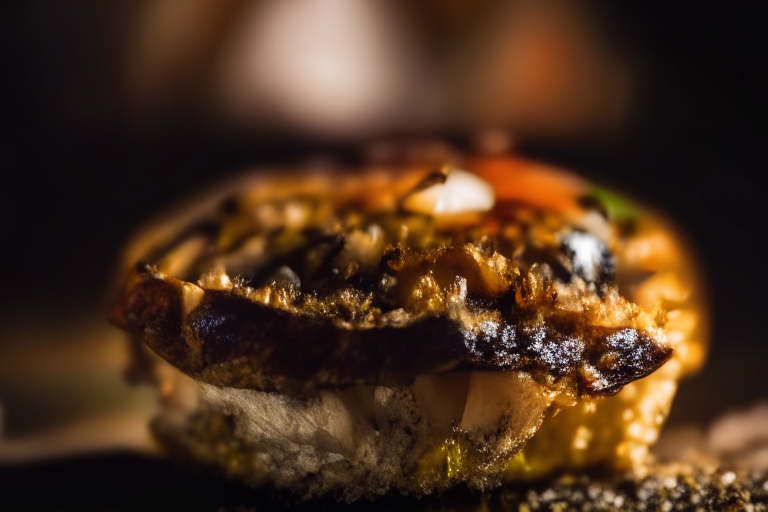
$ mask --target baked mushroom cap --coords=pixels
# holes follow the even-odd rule
[[[241,404],[286,397],[285,408],[305,419],[322,410],[351,415],[378,433],[343,449],[333,443],[314,441],[316,453],[340,453],[347,464],[375,472],[376,463],[362,463],[361,446],[367,446],[380,461],[405,457],[397,473],[366,484],[375,494],[393,487],[419,494],[464,481],[482,489],[499,483],[507,475],[527,473],[519,463],[522,449],[554,410],[589,405],[658,370],[682,346],[687,357],[696,352],[669,337],[669,300],[632,302],[637,288],[657,274],[627,257],[627,248],[649,232],[659,232],[628,205],[570,175],[510,158],[464,161],[463,168],[404,166],[394,169],[368,169],[361,173],[306,170],[287,175],[262,174],[215,199],[174,229],[158,228],[135,244],[142,253],[133,263],[110,320],[140,339],[162,359],[200,384],[209,402],[204,417],[216,413],[234,422],[230,436],[247,439],[236,424],[253,420],[253,409]],[[408,458],[370,440],[384,436],[387,403],[405,407],[414,443]],[[335,489],[352,498],[367,492],[353,490],[352,477],[336,481],[327,473],[299,470],[284,485],[313,481],[311,495]],[[258,434],[247,453],[270,453],[270,436]],[[249,472],[280,483],[269,463],[253,465]],[[321,405],[310,411],[301,408],[309,402]]]

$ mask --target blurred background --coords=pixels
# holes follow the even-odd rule
[[[702,373],[682,385],[668,424],[672,428],[690,428],[706,436],[724,415],[741,412],[768,416],[762,405],[768,401],[766,314],[765,214],[762,181],[768,162],[765,149],[766,36],[757,2],[618,2],[607,0],[292,0],[137,0],[130,2],[28,0],[3,4],[4,38],[2,141],[3,197],[2,292],[0,296],[0,476],[20,485],[31,475],[59,475],[49,464],[28,462],[103,447],[130,449],[148,443],[140,428],[154,400],[150,392],[127,388],[120,377],[126,356],[119,333],[103,320],[119,254],[130,233],[177,199],[242,169],[322,157],[354,164],[374,155],[449,147],[461,151],[514,151],[568,168],[664,211],[686,232],[700,257],[711,291],[713,332],[710,358]],[[98,462],[65,467],[97,479]],[[146,468],[131,458],[122,471]]]

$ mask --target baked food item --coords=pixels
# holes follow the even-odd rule
[[[443,169],[407,164],[358,172],[310,169],[284,174],[259,173],[218,193],[172,222],[155,227],[136,241],[125,286],[110,319],[139,339],[160,359],[135,344],[139,370],[159,386],[164,406],[152,426],[160,442],[176,453],[212,464],[252,485],[271,484],[305,497],[332,495],[349,500],[394,490],[421,495],[462,483],[478,489],[492,488],[507,480],[535,478],[557,471],[604,464],[621,467],[640,466],[669,408],[678,377],[700,365],[704,352],[701,312],[692,266],[668,229],[649,215],[640,216],[634,207],[572,175],[513,157],[468,159]]]

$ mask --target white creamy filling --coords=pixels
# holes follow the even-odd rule
[[[403,200],[403,207],[406,211],[428,215],[435,217],[465,213],[490,211],[493,207],[495,202],[495,194],[492,186],[488,183],[472,173],[457,169],[449,169],[445,181],[414,192]]]

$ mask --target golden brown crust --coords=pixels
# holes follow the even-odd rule
[[[418,375],[466,370],[527,371],[545,385],[565,384],[573,396],[607,396],[660,367],[673,354],[655,320],[618,295],[614,274],[614,257],[605,241],[568,220],[568,214],[553,208],[527,205],[506,191],[491,211],[438,217],[404,211],[400,200],[452,183],[449,175],[400,170],[391,177],[307,177],[292,184],[279,179],[227,198],[168,243],[162,244],[131,271],[126,287],[112,317],[114,323],[144,339],[156,353],[192,377],[217,385],[296,393],[359,384],[410,385]],[[402,188],[402,182],[414,184],[410,193]],[[603,219],[605,231],[613,228]]]
[[[528,371],[551,384],[564,379],[572,381],[575,394],[585,396],[612,395],[627,383],[654,371],[672,355],[672,349],[634,327],[581,326],[577,319],[563,315],[542,321],[539,316],[504,303],[511,313],[495,320],[482,320],[480,329],[467,329],[456,314],[431,315],[409,320],[403,325],[386,325],[358,329],[339,326],[333,317],[288,311],[255,302],[229,291],[207,290],[194,310],[183,316],[183,286],[174,280],[159,278],[149,268],[135,270],[129,279],[129,283],[111,318],[114,323],[139,336],[159,355],[192,377],[212,384],[272,391],[297,392],[362,384],[397,386],[411,384],[417,375],[469,370]]]

